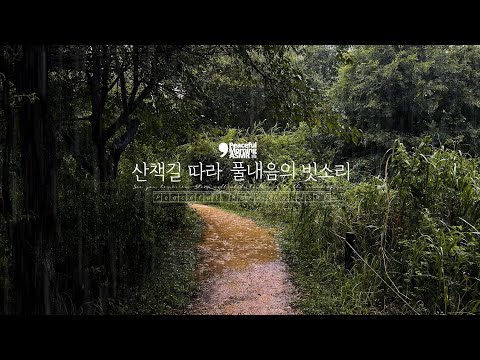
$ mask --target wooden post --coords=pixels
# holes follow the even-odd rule
[[[350,271],[353,266],[353,256],[354,252],[352,248],[355,248],[355,234],[351,232],[347,232],[346,234],[345,243],[345,269]]]

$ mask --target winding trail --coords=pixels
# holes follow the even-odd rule
[[[294,289],[289,280],[285,264],[281,261],[278,246],[273,237],[273,230],[260,227],[254,221],[214,207],[193,203],[192,208],[197,212],[206,224],[206,228],[200,245],[201,259],[198,273],[201,284],[200,295],[188,310],[188,314],[296,314],[295,310],[291,308],[290,304],[295,293]]]

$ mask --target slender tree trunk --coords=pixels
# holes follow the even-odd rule
[[[99,179],[101,183],[105,183],[108,179],[107,164],[106,147],[104,142],[102,141],[101,136],[100,134],[99,137],[96,142],[97,158],[98,165],[99,169]]]
[[[13,142],[13,112],[10,105],[10,83],[8,79],[5,79],[3,85],[3,107],[6,123],[6,131],[4,152],[2,168],[2,187],[3,209],[4,218],[8,220],[12,214],[12,202],[10,190],[10,170],[11,154]]]
[[[6,230],[10,240],[12,235],[11,221],[13,209],[12,208],[12,201],[10,187],[10,172],[11,154],[13,147],[13,140],[14,122],[13,111],[10,102],[10,83],[9,79],[4,79],[3,84],[3,102],[2,106],[5,118],[6,124],[5,146],[4,146],[2,170],[2,213],[4,217]],[[8,263],[4,265],[3,283],[0,285],[2,290],[1,303],[1,307],[4,314],[9,314],[9,285],[8,281],[9,275],[9,268]]]
[[[409,132],[414,130],[414,115],[411,107],[410,106],[408,110],[407,127],[406,131]]]
[[[16,292],[16,313],[21,314],[50,314],[54,312],[55,291],[53,287],[55,271],[55,247],[57,231],[56,157],[53,127],[48,115],[47,104],[47,54],[46,47],[42,45],[24,46],[22,59],[19,63],[19,76],[17,88],[19,93],[24,95],[35,94],[36,100],[23,99],[19,117],[22,163],[23,199],[23,211],[22,216],[15,226],[14,243],[14,277]]]
[[[249,120],[249,130],[252,131],[253,131],[254,122],[255,112],[255,94],[253,89],[251,89],[250,93]]]

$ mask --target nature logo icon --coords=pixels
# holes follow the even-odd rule
[[[223,143],[223,142],[219,144],[218,148],[221,153],[221,157],[223,157],[228,153],[229,147],[227,143]]]

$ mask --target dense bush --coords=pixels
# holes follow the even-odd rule
[[[413,312],[407,303],[418,312],[435,313],[470,313],[478,311],[479,302],[480,269],[479,216],[480,204],[479,181],[476,161],[455,150],[443,148],[435,149],[426,141],[410,154],[401,143],[397,142],[387,163],[385,177],[375,177],[358,184],[337,184],[337,203],[331,204],[313,203],[305,204],[296,214],[289,232],[289,241],[301,258],[301,264],[305,269],[327,254],[338,264],[342,264],[343,242],[337,239],[347,231],[353,231],[357,238],[357,248],[363,259],[358,258],[352,275],[356,290],[354,294],[360,298],[351,298],[352,305],[359,300],[363,308],[377,307],[381,304],[390,311]],[[350,286],[351,278],[342,285]],[[323,269],[317,268],[316,275]]]

